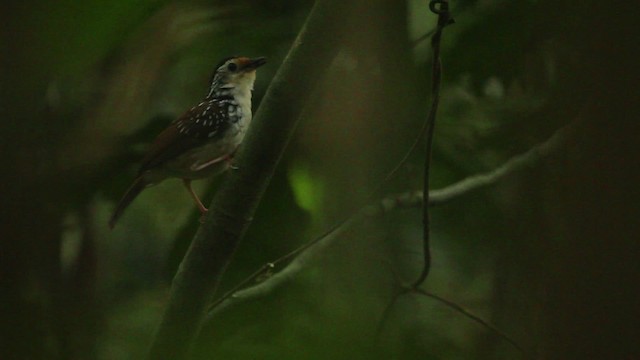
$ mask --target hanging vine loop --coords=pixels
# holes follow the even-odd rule
[[[439,15],[438,20],[438,27],[442,28],[455,22],[451,16],[449,10],[449,5],[448,0],[431,0],[429,4],[429,10],[435,14]]]

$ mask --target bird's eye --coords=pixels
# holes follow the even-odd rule
[[[237,69],[237,65],[234,63],[229,63],[227,67],[229,71],[236,71]]]

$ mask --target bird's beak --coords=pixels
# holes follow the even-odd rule
[[[257,57],[259,58],[247,59],[243,67],[244,72],[245,71],[250,71],[254,70],[263,65],[266,64],[266,58],[264,57]]]

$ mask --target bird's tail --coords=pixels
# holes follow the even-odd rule
[[[139,176],[129,188],[119,202],[109,221],[109,226],[112,230],[116,223],[121,216],[125,210],[131,203],[149,183],[144,180],[143,176]]]

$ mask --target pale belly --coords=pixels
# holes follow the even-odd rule
[[[236,124],[224,138],[224,140],[218,140],[192,150],[186,153],[172,161],[166,163],[159,171],[163,177],[176,177],[186,179],[200,179],[214,176],[223,172],[229,168],[233,157],[244,137],[246,130],[246,124]]]

